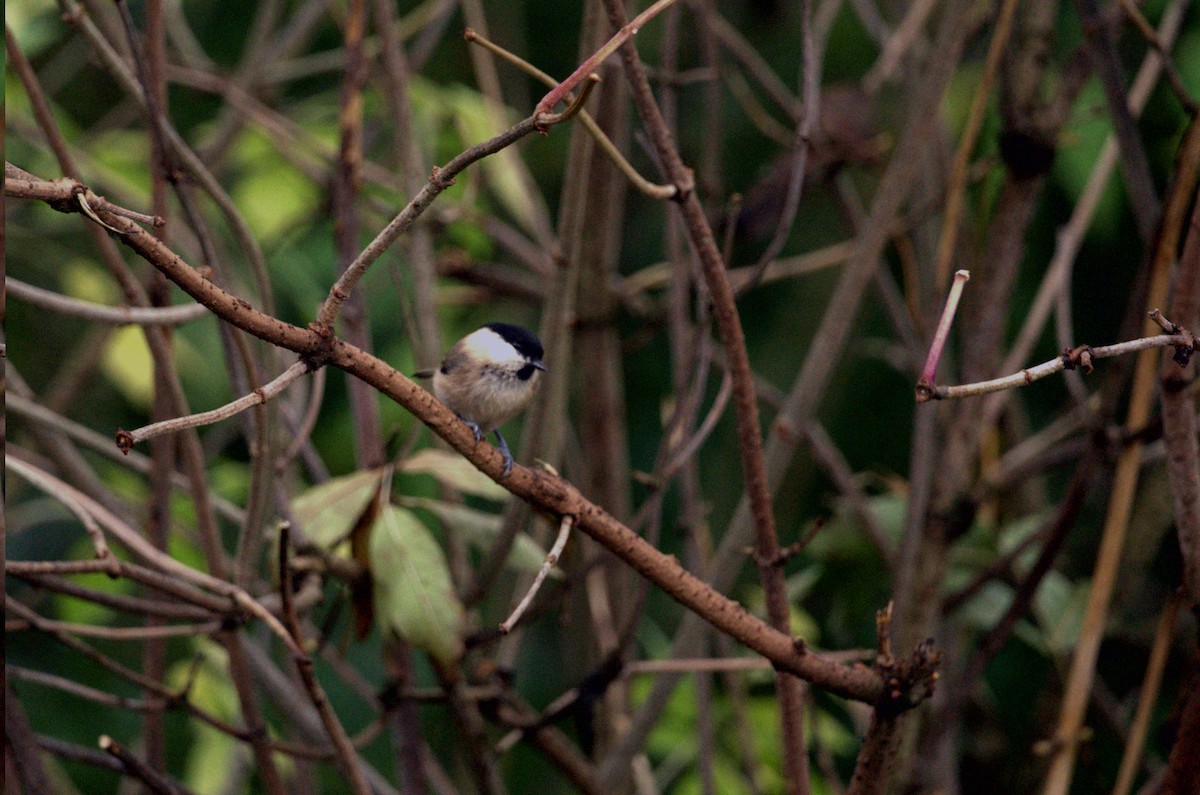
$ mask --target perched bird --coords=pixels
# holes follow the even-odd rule
[[[417,377],[432,377],[433,394],[462,419],[474,433],[476,441],[480,441],[485,433],[494,432],[498,447],[504,458],[503,479],[512,469],[513,457],[499,427],[526,408],[540,385],[541,372],[545,371],[543,346],[535,334],[519,326],[503,323],[489,323],[456,342],[447,352],[438,369],[417,371]]]

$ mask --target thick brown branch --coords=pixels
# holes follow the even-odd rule
[[[576,515],[577,526],[688,608],[698,613],[715,627],[770,659],[778,669],[789,672],[845,697],[874,704],[883,694],[883,683],[876,673],[864,667],[848,667],[817,654],[798,650],[790,635],[772,628],[686,570],[671,556],[666,556],[559,477],[518,465],[501,483],[510,491],[539,509],[558,515]],[[129,220],[106,213],[105,221],[122,230],[121,240],[199,302],[226,321],[270,343],[303,354],[319,349],[325,340],[315,331],[298,327],[265,314],[212,283],[162,243]],[[485,473],[499,481],[503,466],[501,453],[489,445],[476,442],[470,429],[428,392],[379,359],[333,337],[328,342],[328,363],[367,382],[408,410]]]

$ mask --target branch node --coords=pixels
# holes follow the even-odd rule
[[[1196,344],[1197,340],[1194,336],[1192,345],[1180,344],[1175,346],[1175,351],[1171,359],[1182,367],[1187,367],[1196,349]]]
[[[99,217],[91,206],[87,198],[88,189],[80,185],[76,187],[73,191],[74,196],[84,214],[90,219],[99,225],[112,232],[122,236],[127,233],[122,230],[118,229],[105,222]]]
[[[774,424],[775,431],[784,441],[793,446],[798,445],[801,440],[801,436],[792,422],[785,417],[781,417],[777,418]]]
[[[939,677],[940,653],[936,648],[932,637],[919,643],[908,658],[898,661],[890,657],[890,640],[886,645],[889,657],[883,657],[884,645],[881,637],[881,656],[874,667],[884,681],[883,693],[876,707],[882,713],[895,715],[914,707],[931,696]],[[891,604],[877,614],[877,627],[882,626],[890,632]]]
[[[331,326],[318,320],[308,324],[308,329],[313,332],[314,336],[313,342],[308,350],[301,353],[301,358],[308,367],[309,372],[314,372],[322,368],[328,361],[330,357],[334,335]],[[340,300],[345,300],[343,295]]]
[[[443,170],[440,166],[435,165],[431,167],[429,182],[436,187],[443,190],[455,184],[457,180],[453,177],[444,180],[441,176]]]
[[[115,442],[123,454],[128,454],[134,445],[134,439],[131,433],[124,429],[118,429],[115,435]]]
[[[915,394],[916,402],[921,403],[941,399],[935,384],[930,381],[922,378],[917,384],[915,388]]]
[[[593,72],[588,75],[582,84],[579,94],[573,98],[567,108],[560,113],[535,112],[535,127],[539,133],[546,135],[551,126],[567,121],[577,114],[583,107],[595,86],[601,82],[601,78]]]
[[[1060,357],[1064,368],[1070,370],[1080,369],[1086,374],[1090,374],[1094,369],[1093,361],[1094,351],[1091,346],[1084,344],[1072,349],[1065,349]],[[1026,370],[1026,377],[1028,383],[1030,376]]]
[[[680,180],[674,185],[675,193],[669,197],[670,200],[682,204],[695,189],[694,171],[690,168],[684,168],[684,178]]]

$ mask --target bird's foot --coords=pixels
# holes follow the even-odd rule
[[[473,433],[475,441],[478,442],[483,439],[483,433],[479,425],[473,421],[460,416],[461,419]]]
[[[514,460],[506,441],[498,429],[494,434],[497,441],[497,446],[502,455],[504,460],[504,464],[500,479],[502,480],[508,476],[513,466]]]

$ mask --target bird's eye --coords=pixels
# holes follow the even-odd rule
[[[517,376],[520,380],[525,381],[529,380],[538,369],[531,364],[526,364],[517,371]]]

